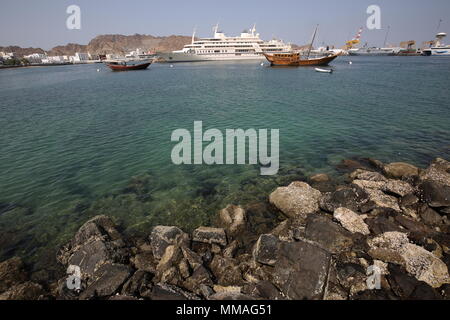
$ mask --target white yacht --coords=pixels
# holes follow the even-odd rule
[[[175,51],[168,53],[158,53],[157,55],[163,60],[167,62],[184,62],[207,61],[240,60],[261,60],[265,59],[263,53],[279,53],[292,51],[291,44],[286,44],[280,40],[275,40],[265,41],[261,40],[259,35],[256,31],[255,25],[250,31],[243,31],[240,36],[232,37],[225,36],[225,34],[218,29],[218,24],[214,28],[214,34],[212,38],[202,38],[195,41],[195,31],[193,35],[191,44],[185,45],[182,50]]]
[[[431,48],[426,49],[422,50],[424,55],[441,56],[450,56],[450,45],[446,45],[443,43],[443,39],[448,35],[445,33],[438,33],[436,36],[436,41],[435,39],[434,44]]]

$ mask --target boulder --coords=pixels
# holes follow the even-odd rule
[[[307,214],[316,212],[319,208],[318,202],[321,196],[321,192],[309,186],[307,183],[296,181],[285,187],[278,188],[270,194],[269,200],[274,205],[289,218],[299,218],[303,219],[306,218]]]
[[[122,295],[133,296],[138,296],[147,297],[152,287],[152,283],[151,281],[153,277],[151,274],[142,270],[138,270],[126,281],[122,287],[121,292]]]
[[[282,242],[279,247],[277,260],[274,267],[273,275],[273,282],[280,290],[286,298],[295,300],[312,299],[320,299],[323,297],[330,261],[330,254],[324,250],[310,243],[303,241],[297,242]]]
[[[24,265],[20,257],[14,257],[0,263],[0,293],[4,292],[13,286],[25,282],[28,278],[28,276],[24,269]]]
[[[167,283],[177,285],[182,282],[182,276],[180,268],[180,264],[183,259],[182,249],[177,245],[171,245],[166,248],[164,255],[161,258],[156,268],[155,282]]]
[[[96,297],[105,297],[110,296],[116,293],[125,281],[130,277],[132,272],[130,267],[125,265],[119,264],[111,264],[103,264],[94,274],[92,283],[87,287],[87,289],[80,294],[80,299],[90,299]]]
[[[334,211],[333,217],[339,221],[344,228],[353,233],[360,233],[364,235],[370,234],[368,226],[364,221],[365,216],[359,215],[353,211],[349,209],[345,208],[339,208]]]
[[[324,173],[320,174],[317,174],[310,177],[309,179],[311,183],[319,183],[326,182],[330,181],[330,177],[326,174],[322,174]]]
[[[246,212],[242,207],[233,205],[228,205],[227,207],[219,211],[219,225],[223,227],[227,232],[228,236],[234,236],[240,232],[245,229],[246,219]]]
[[[193,240],[199,242],[211,244],[215,244],[223,246],[227,246],[227,239],[226,235],[225,230],[221,228],[203,227],[199,227],[193,231]]]
[[[188,236],[180,229],[176,227],[172,226],[157,226],[153,228],[150,237],[150,241],[154,258],[158,260],[163,256],[167,247],[181,241],[184,242],[188,242]]]
[[[421,193],[422,200],[427,203],[431,207],[445,207],[450,206],[450,186],[444,184],[436,181],[430,180],[425,180],[419,185],[419,189]]]
[[[333,213],[337,208],[344,207],[354,211],[359,211],[362,205],[366,203],[368,199],[367,193],[362,189],[356,186],[351,187],[344,187],[337,190],[333,192],[324,194],[320,200],[319,204],[321,209],[327,212]]]
[[[383,169],[385,174],[393,178],[399,179],[418,175],[419,171],[418,168],[410,164],[402,162],[394,162],[396,163],[392,163],[385,165]]]
[[[418,280],[402,271],[400,267],[395,265],[391,265],[389,269],[389,274],[387,278],[391,289],[395,294],[403,299],[412,300],[437,300],[441,299],[440,295],[430,286],[426,283]]]
[[[193,272],[191,276],[186,279],[182,286],[188,290],[196,294],[205,296],[205,292],[205,287],[212,287],[213,283],[211,273],[203,266],[198,266]]]
[[[82,282],[89,285],[94,274],[102,265],[114,263],[123,263],[128,259],[129,251],[117,230],[112,220],[106,216],[101,215],[93,218],[88,221],[80,228],[71,241],[65,246],[61,248],[57,255],[57,260],[66,267],[70,265],[79,267],[82,275]]]
[[[362,169],[358,169],[356,170],[350,174],[350,178],[354,180],[362,180],[379,182],[383,182],[387,181],[387,178],[386,178],[381,174],[377,172],[364,170]]]
[[[427,180],[436,182],[446,186],[450,187],[450,162],[440,158],[436,158],[430,165],[427,169],[421,171],[420,176],[419,174],[420,179],[424,181]]]
[[[446,264],[436,257],[435,255],[421,247],[410,243],[406,234],[398,232],[387,232],[367,241],[370,248],[368,252],[374,259],[378,259],[387,262],[398,264],[405,267],[406,271],[420,281],[424,281],[432,287],[437,288],[446,283],[450,283],[450,279]]]
[[[262,234],[259,238],[254,247],[253,252],[253,256],[254,260],[260,263],[273,266],[275,264],[277,256],[278,247],[280,243],[279,239],[275,236],[270,234]]]
[[[153,256],[153,252],[142,252],[137,254],[130,259],[130,261],[134,266],[137,270],[142,270],[147,272],[154,273],[156,272],[156,263]]]
[[[367,193],[370,200],[361,207],[361,211],[366,212],[379,208],[384,209],[389,209],[393,210],[397,212],[401,212],[398,202],[397,198],[386,194],[380,190],[367,188],[365,190]]]
[[[419,214],[422,221],[426,224],[430,226],[436,226],[442,223],[443,217],[434,210],[426,205],[423,205],[419,210]]]
[[[238,286],[242,285],[243,281],[242,273],[239,267],[237,260],[230,258],[223,257],[219,255],[215,255],[209,267],[214,276],[217,280],[217,284],[224,286]]]
[[[340,253],[349,250],[353,244],[353,240],[350,232],[349,232],[339,225],[335,223],[328,217],[320,215],[310,215],[307,219],[306,223],[305,236],[308,239],[317,243],[326,250],[331,253]]]

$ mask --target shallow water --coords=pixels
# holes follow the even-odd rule
[[[247,203],[264,199],[281,181],[276,177],[259,177],[259,166],[175,166],[171,161],[171,134],[174,129],[186,128],[193,132],[193,121],[202,120],[204,129],[251,128],[280,128],[280,146],[281,176],[297,168],[307,175],[320,172],[334,173],[334,166],[343,159],[357,156],[378,158],[383,161],[406,161],[423,167],[434,157],[450,158],[450,107],[449,102],[450,60],[442,57],[341,57],[332,63],[335,71],[332,75],[315,72],[313,68],[273,68],[260,66],[260,62],[175,64],[173,68],[166,64],[155,64],[145,71],[113,73],[101,65],[84,65],[0,70],[0,256],[23,255],[32,256],[43,248],[56,246],[65,241],[80,224],[94,214],[105,213],[117,218],[129,232],[146,232],[155,224],[174,224],[189,229],[208,222],[218,209],[229,203]],[[134,187],[126,189],[131,176],[144,176],[134,183],[141,187],[137,193]]]

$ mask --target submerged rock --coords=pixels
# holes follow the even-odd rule
[[[316,212],[319,208],[318,202],[321,196],[321,192],[309,186],[307,183],[297,181],[292,183],[287,187],[280,187],[270,194],[269,200],[274,205],[289,218],[306,218],[307,214]]]
[[[246,212],[241,206],[230,205],[223,209],[219,211],[219,224],[226,230],[228,235],[233,236],[240,232],[245,228],[246,220]]]
[[[438,288],[442,285],[450,282],[447,266],[439,259],[435,255],[421,247],[410,243],[406,234],[398,232],[387,232],[367,241],[370,248],[369,253],[373,258],[388,262],[398,264],[405,267],[406,271],[421,281],[425,282],[434,288]]]
[[[24,282],[29,278],[24,268],[24,265],[21,258],[17,257],[14,257],[0,263],[0,293],[4,292],[13,286]]]
[[[390,177],[399,179],[412,176],[417,176],[419,172],[418,168],[410,164],[402,162],[394,162],[396,163],[392,163],[385,165],[383,169],[386,175],[390,176]]]

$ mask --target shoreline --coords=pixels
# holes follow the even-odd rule
[[[366,163],[344,162],[345,183],[337,182],[325,174],[317,174],[300,181],[291,181],[272,191],[265,202],[248,206],[230,205],[218,212],[213,226],[197,228],[190,234],[174,226],[157,226],[147,232],[145,237],[132,238],[124,236],[120,228],[107,216],[97,216],[87,221],[53,259],[55,268],[41,269],[25,265],[19,257],[0,262],[0,299],[118,299],[123,300],[168,298],[183,299],[314,299],[337,300],[362,299],[450,299],[450,279],[448,273],[450,262],[450,162],[437,158],[424,170],[405,163],[384,164],[369,158]],[[82,287],[78,293],[67,288],[65,272],[69,265],[80,266]],[[380,271],[380,290],[370,290],[367,286],[367,268],[375,265]],[[282,275],[287,271],[296,276],[288,279]]]

